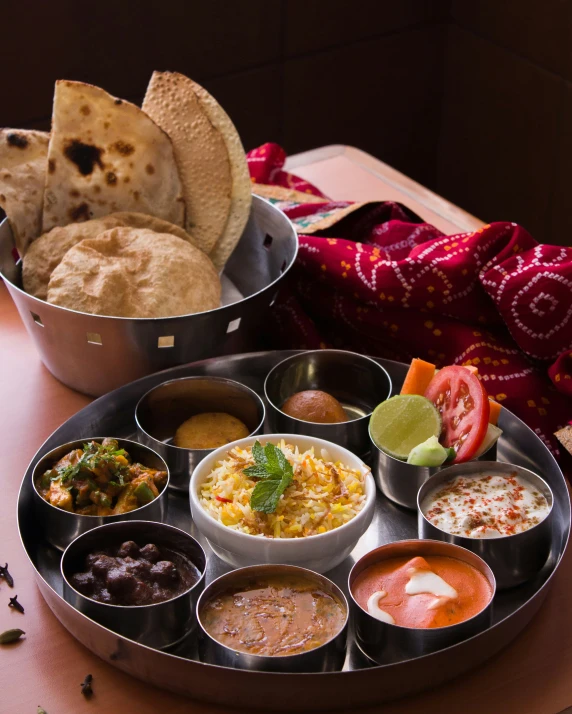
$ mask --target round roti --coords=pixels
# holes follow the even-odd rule
[[[132,318],[153,318],[192,314],[216,308],[220,305],[221,287],[217,272],[207,255],[187,242],[170,234],[158,234],[145,229],[112,228],[93,239],[85,239],[70,249],[52,274],[48,288],[48,302],[81,312],[103,315]]]
[[[112,96],[100,88],[84,83],[61,80],[56,83],[44,197],[42,225],[44,233],[54,227],[101,217],[119,211],[134,211],[156,216],[180,226],[184,225],[184,200],[171,140],[141,109],[130,103]]]
[[[23,288],[30,294],[42,300],[47,300],[48,284],[53,271],[59,264],[68,250],[83,240],[95,238],[104,232],[116,227],[128,227],[145,229],[159,233],[168,233],[193,243],[193,239],[180,227],[158,218],[141,213],[119,212],[102,218],[56,227],[41,236],[31,244],[23,259],[22,270]]]
[[[20,256],[24,256],[30,244],[41,233],[41,220],[49,138],[49,133],[31,130],[2,129],[0,133],[0,206],[5,211],[11,226],[15,244]]]
[[[149,83],[142,108],[171,138],[183,187],[183,193],[187,210],[186,230],[193,235],[204,252],[209,254],[222,234],[228,219],[231,205],[232,180],[229,156],[223,137],[211,122],[203,109],[193,88],[193,82],[185,76],[175,72],[154,72]]]

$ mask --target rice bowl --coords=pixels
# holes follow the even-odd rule
[[[252,446],[237,446],[227,451],[226,458],[218,462],[201,486],[199,500],[204,509],[214,518],[225,526],[244,533],[276,538],[290,538],[303,537],[325,533],[343,525],[356,516],[365,503],[365,475],[360,469],[347,467],[340,461],[333,462],[327,449],[321,448],[318,455],[314,446],[301,452],[299,447],[286,443],[283,438],[278,445],[294,468],[294,481],[281,496],[275,513],[267,514],[253,511],[249,500],[257,482],[244,474],[244,468],[253,465]]]
[[[191,479],[190,500],[193,520],[218,556],[235,567],[261,563],[281,563],[301,565],[323,573],[338,564],[348,555],[371,522],[375,501],[375,484],[369,468],[356,456],[342,447],[320,439],[297,435],[274,434],[242,439],[216,450],[198,465]],[[252,448],[258,438],[262,444],[271,443],[282,449],[293,468],[293,481],[280,497],[274,513],[262,513],[251,508],[250,500],[256,481],[243,473],[244,469],[253,465]]]

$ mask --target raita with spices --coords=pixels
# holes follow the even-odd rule
[[[429,522],[441,530],[454,535],[478,539],[504,537],[521,533],[541,523],[549,514],[551,507],[545,495],[534,485],[515,473],[509,474],[481,474],[473,476],[460,476],[445,484],[437,487],[427,494],[421,505],[421,510]]]

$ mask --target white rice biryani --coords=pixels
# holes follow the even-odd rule
[[[293,481],[280,498],[275,513],[268,514],[252,510],[250,504],[250,498],[257,482],[244,474],[244,469],[254,464],[251,447],[245,448],[235,447],[228,452],[227,458],[218,462],[213,470],[199,488],[199,501],[206,511],[216,520],[228,527],[247,534],[278,538],[294,538],[320,534],[336,529],[354,518],[362,509],[366,502],[365,476],[360,469],[350,469],[340,462],[332,462],[326,450],[321,450],[321,458],[317,457],[312,448],[301,453],[297,447],[287,444],[282,440],[278,445],[294,468]]]

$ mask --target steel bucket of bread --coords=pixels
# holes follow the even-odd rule
[[[298,245],[296,233],[288,217],[267,201],[252,194],[247,162],[238,133],[226,113],[203,88],[178,73],[154,72],[141,109],[88,84],[61,80],[56,82],[51,133],[0,128],[0,205],[8,217],[0,226],[0,273],[47,368],[60,382],[95,397],[156,370],[227,353],[251,349],[278,291],[279,283],[295,261]]]
[[[276,296],[280,282],[293,263],[297,252],[297,238],[291,223],[283,213],[261,198],[253,196],[251,214],[245,230],[222,275],[223,298],[239,297],[236,301],[209,311],[169,318],[142,319],[119,318],[82,313],[45,302],[28,294],[21,287],[21,261],[14,261],[12,233],[7,219],[0,226],[0,272],[43,362],[53,375],[67,386],[87,394],[98,396],[149,373],[180,364],[222,354],[229,351],[231,344],[245,334],[245,344],[264,320],[264,316]]]

